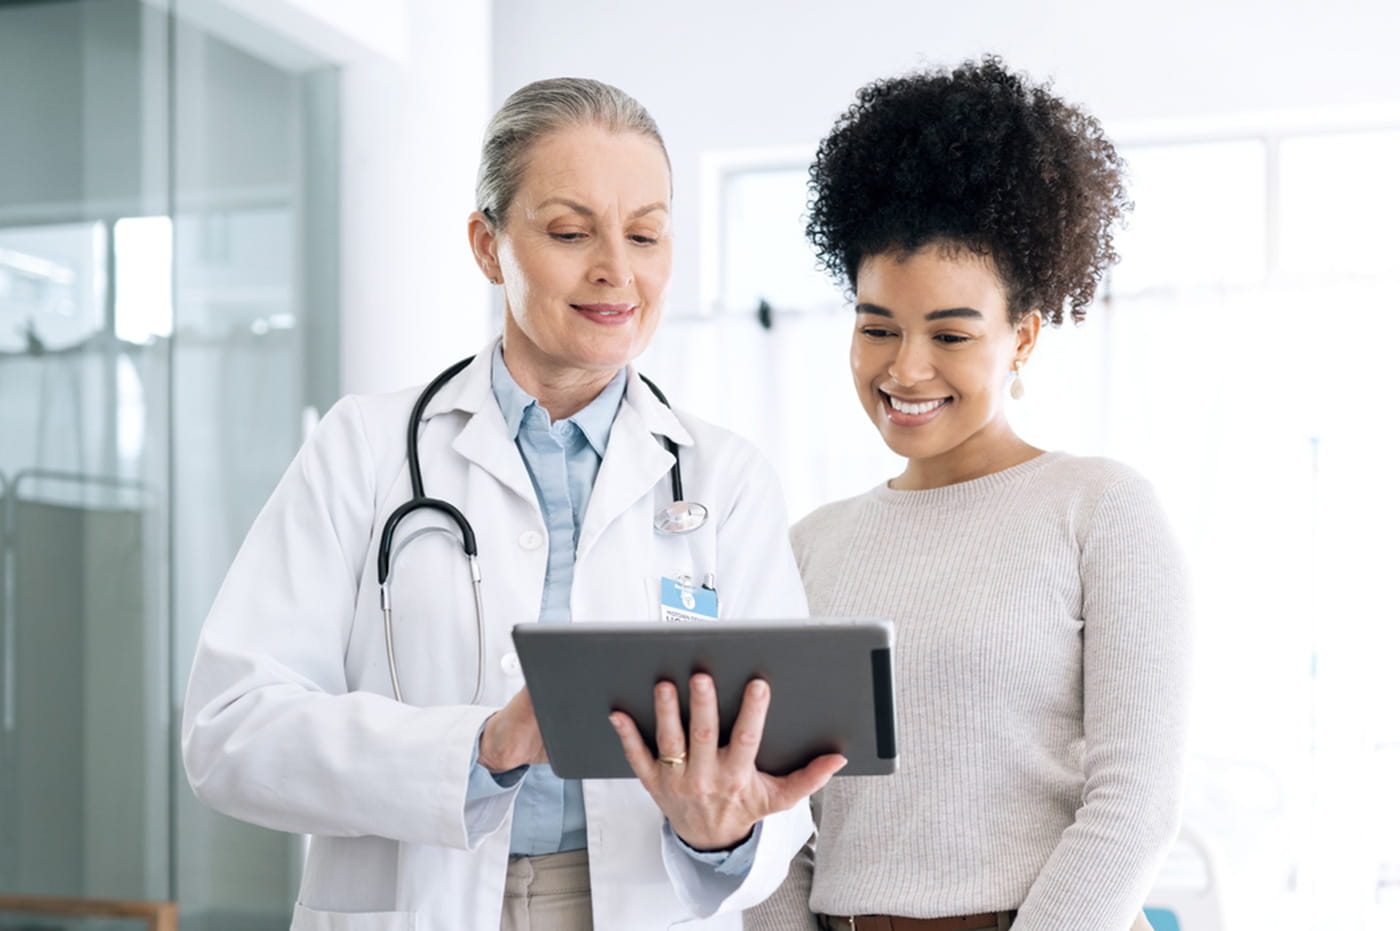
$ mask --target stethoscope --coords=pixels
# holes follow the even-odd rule
[[[470,523],[457,507],[444,500],[425,496],[418,450],[419,423],[429,401],[449,381],[474,361],[474,356],[455,363],[433,379],[419,395],[410,414],[407,433],[407,458],[412,496],[392,512],[384,524],[379,542],[377,570],[385,632],[387,661],[395,700],[402,701],[393,643],[391,598],[392,556],[422,534],[436,532],[450,533],[450,528],[434,525],[418,529],[401,542],[396,551],[393,546],[394,531],[406,516],[420,509],[436,510],[446,516],[460,532],[461,544],[468,562],[477,618],[477,676],[471,704],[478,704],[484,676],[485,628],[478,552],[475,535]],[[668,436],[661,436],[664,446],[674,459],[670,472],[673,501],[657,511],[653,521],[654,530],[662,534],[687,534],[701,527],[709,517],[705,505],[685,500],[678,445]],[[670,403],[660,389],[648,378],[639,374],[641,379],[661,403],[669,409]]]

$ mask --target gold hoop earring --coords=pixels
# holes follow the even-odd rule
[[[1022,361],[1018,359],[1013,362],[1013,370],[1014,376],[1011,382],[1009,390],[1010,397],[1014,400],[1019,400],[1023,398],[1025,393],[1025,389],[1024,384],[1021,378],[1021,371]]]

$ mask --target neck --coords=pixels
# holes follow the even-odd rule
[[[507,368],[518,386],[536,400],[548,413],[552,423],[573,416],[598,397],[615,376],[618,370],[598,370],[574,368],[554,365],[531,354],[513,350],[512,341],[507,340],[503,347],[503,357]]]
[[[948,486],[987,476],[1029,461],[1042,454],[1043,450],[1030,445],[1011,432],[1008,426],[1001,437],[973,437],[956,448],[938,456],[925,459],[908,459],[905,471],[889,482],[889,487],[896,490],[923,490]]]

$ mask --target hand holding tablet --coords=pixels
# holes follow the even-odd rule
[[[766,682],[756,678],[749,683],[727,745],[718,747],[719,717],[713,679],[702,673],[690,678],[690,718],[688,735],[681,723],[678,687],[666,681],[655,686],[656,742],[659,754],[655,757],[631,718],[619,710],[610,716],[632,769],[667,817],[677,835],[696,850],[718,850],[736,847],[750,835],[754,824],[770,813],[788,810],[820,788],[848,762],[844,756],[836,753],[821,755],[801,769],[780,777],[758,771],[753,762],[761,740],[771,692]]]
[[[566,778],[639,778],[666,813],[680,837],[699,849],[728,847],[744,839],[755,822],[772,811],[785,810],[826,783],[832,775],[891,773],[897,764],[891,663],[892,631],[888,621],[842,620],[821,622],[584,623],[516,626],[514,638],[546,750],[556,774]]]

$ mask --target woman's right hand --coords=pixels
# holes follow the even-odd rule
[[[531,700],[526,689],[522,687],[503,708],[487,719],[479,741],[478,763],[493,773],[507,772],[522,765],[547,763],[548,759],[534,714]]]

